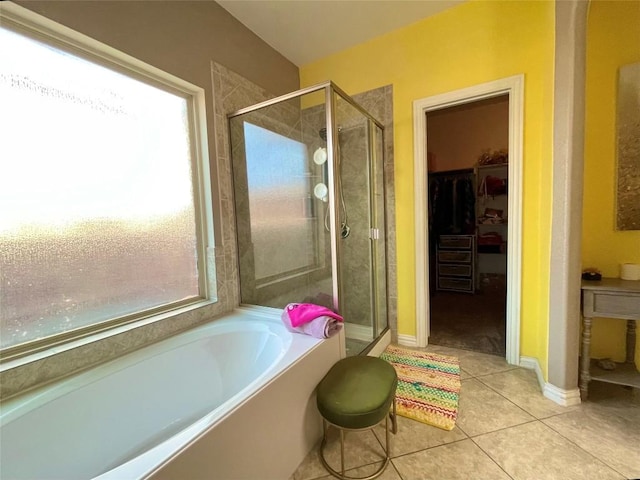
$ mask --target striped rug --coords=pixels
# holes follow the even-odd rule
[[[460,369],[458,359],[454,357],[412,350],[391,345],[379,356],[393,365],[398,375],[398,384],[396,393],[397,413],[402,416],[447,430],[452,430],[456,422],[460,389]]]

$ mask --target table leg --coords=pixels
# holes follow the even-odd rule
[[[636,320],[627,320],[626,346],[626,363],[631,364],[635,363],[635,357],[636,335]]]
[[[590,379],[590,353],[591,329],[592,319],[584,316],[583,320],[582,343],[582,347],[580,371],[580,379],[579,386],[582,400],[586,400],[588,395],[588,386]]]

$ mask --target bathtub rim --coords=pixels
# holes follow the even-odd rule
[[[0,428],[8,423],[32,410],[36,409],[48,402],[56,399],[74,391],[78,387],[92,383],[143,361],[150,355],[154,355],[166,351],[167,344],[172,344],[170,348],[174,349],[197,341],[202,332],[207,329],[219,327],[222,333],[231,332],[237,330],[232,328],[224,329],[226,325],[235,319],[239,312],[235,310],[221,316],[147,345],[127,353],[120,357],[112,359],[71,375],[56,380],[7,399],[0,403]],[[282,325],[282,329],[277,327],[280,332],[289,336],[289,332]],[[282,351],[272,366],[278,363],[285,351]],[[290,345],[292,339],[283,343],[283,350]],[[264,375],[264,371],[256,380]],[[258,321],[252,319],[253,323]],[[124,364],[118,366],[119,362]]]

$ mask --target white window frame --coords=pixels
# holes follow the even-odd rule
[[[188,82],[80,33],[9,1],[2,1],[0,5],[0,26],[11,30],[106,67],[183,98],[187,100],[191,142],[192,176],[197,244],[197,258],[199,297],[139,312],[35,340],[3,349],[0,359],[2,363],[91,335],[104,332],[103,336],[122,332],[117,327],[142,320],[146,323],[166,319],[168,315],[182,313],[186,309],[198,308],[217,303],[212,200],[208,150],[205,99],[204,89]]]

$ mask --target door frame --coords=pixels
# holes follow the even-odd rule
[[[508,168],[509,184],[508,209],[509,213],[508,230],[507,269],[506,342],[506,359],[509,364],[520,365],[521,286],[522,256],[522,191],[524,76],[521,74],[449,92],[420,99],[413,101],[414,145],[414,192],[416,283],[416,342],[419,347],[427,346],[430,331],[429,296],[429,245],[427,205],[428,200],[427,165],[427,116],[428,112],[507,94],[509,98],[509,164]]]

